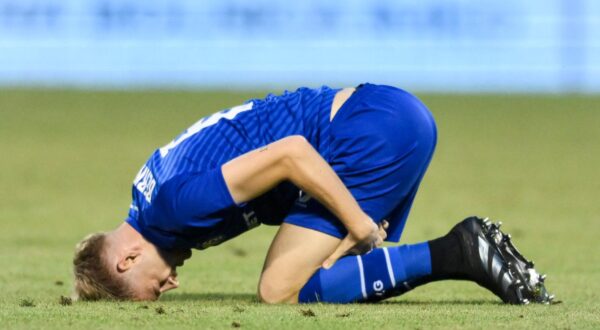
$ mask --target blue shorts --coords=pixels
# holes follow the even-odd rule
[[[329,125],[330,154],[327,160],[366,213],[377,223],[385,219],[390,223],[387,240],[396,242],[399,240],[418,188],[434,152],[437,138],[436,126],[433,118],[426,106],[410,93],[394,87],[380,85],[366,84],[361,86],[342,106]],[[298,198],[284,222],[311,229],[341,238],[347,233],[342,223],[322,205],[312,198]]]

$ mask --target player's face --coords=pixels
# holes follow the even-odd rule
[[[136,266],[131,269],[131,273],[128,277],[128,281],[134,293],[135,300],[156,300],[164,292],[177,288],[179,284],[177,277],[176,267],[183,265],[184,261],[191,256],[191,250],[166,251],[157,249],[154,245],[149,244],[140,256]]]

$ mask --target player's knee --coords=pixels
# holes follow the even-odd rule
[[[279,281],[273,281],[263,277],[260,281],[258,287],[258,296],[261,302],[268,304],[293,303],[297,294],[292,288]]]

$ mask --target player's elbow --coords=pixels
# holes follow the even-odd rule
[[[306,154],[312,147],[308,141],[304,136],[298,135],[294,135],[284,138],[287,152],[289,157],[294,157],[296,158],[305,156]]]
[[[298,167],[309,156],[310,152],[314,150],[310,144],[305,137],[298,135],[295,135],[284,138],[282,141],[284,144],[284,153],[282,158],[282,162],[283,166],[287,169],[287,172],[291,174],[295,173]]]

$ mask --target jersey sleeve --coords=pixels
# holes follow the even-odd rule
[[[159,193],[159,202],[165,213],[174,220],[187,219],[191,217],[198,218],[202,218],[214,213],[236,205],[229,191],[224,179],[221,168],[219,167],[208,171],[199,173],[191,173],[174,177],[163,184]]]

